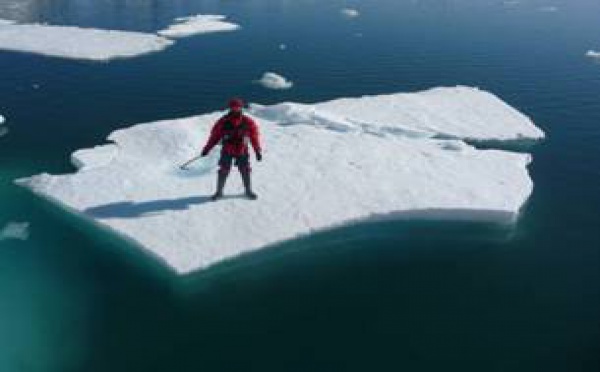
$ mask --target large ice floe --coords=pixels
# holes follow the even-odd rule
[[[285,103],[269,106],[253,105],[248,112],[259,121],[266,150],[263,162],[254,164],[254,185],[260,199],[253,201],[243,198],[239,175],[232,170],[223,200],[211,203],[208,198],[214,190],[218,151],[199,161],[187,172],[177,166],[198,153],[220,112],[193,117],[137,125],[110,133],[108,144],[75,152],[71,158],[79,171],[65,175],[40,174],[17,182],[44,197],[133,241],[162,260],[178,273],[186,273],[207,267],[217,262],[316,231],[367,221],[405,218],[474,220],[513,223],[534,187],[526,169],[532,158],[529,154],[492,149],[482,150],[469,145],[464,139],[490,140],[541,139],[545,135],[528,118],[490,93],[472,87],[434,88],[423,92],[339,99],[316,104]]]
[[[97,61],[107,61],[112,59],[133,57],[162,50],[170,46],[174,42],[154,34],[137,32],[106,30],[68,26],[55,26],[39,24],[0,23],[0,50],[24,52],[56,57]]]
[[[8,20],[0,20],[0,50],[23,52],[63,58],[96,61],[109,61],[114,59],[135,57],[146,54],[161,51],[175,43],[169,38],[178,38],[201,34],[227,31],[231,31],[239,28],[236,24],[224,21],[225,16],[215,15],[196,15],[176,19],[174,24],[168,28],[154,33],[110,30],[41,24],[21,24]]]

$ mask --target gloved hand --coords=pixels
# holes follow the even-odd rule
[[[257,161],[262,161],[262,153],[258,152],[260,153],[256,153],[256,157]]]
[[[203,149],[201,153],[201,157],[204,157],[208,155],[208,151],[205,149]]]

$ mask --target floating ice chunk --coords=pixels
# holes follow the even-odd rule
[[[512,7],[516,6],[520,4],[520,1],[516,0],[506,0],[505,2],[504,0],[502,4],[506,7]]]
[[[264,87],[268,89],[278,90],[282,90],[289,89],[293,87],[293,82],[289,81],[284,77],[276,73],[272,72],[265,72],[261,78],[257,82]]]
[[[355,18],[359,16],[360,14],[358,10],[349,8],[345,8],[340,10],[341,14],[349,18]]]
[[[282,43],[282,44],[279,45],[279,49],[281,50],[285,50],[287,49],[287,45]]]
[[[592,58],[600,58],[600,52],[593,50],[589,50],[588,52],[587,50],[586,56]]]
[[[171,25],[166,29],[158,31],[157,33],[162,36],[172,38],[178,38],[201,34],[218,32],[233,31],[238,29],[241,27],[236,24],[224,21],[226,17],[222,15],[196,15],[194,16],[177,18],[175,23]]]
[[[55,26],[36,24],[5,24],[0,27],[0,50],[24,52],[64,58],[98,61],[106,61],[118,58],[128,58],[162,50],[172,45],[173,41],[153,34],[125,31],[104,30],[66,26]]]
[[[520,136],[538,138],[541,132],[524,116],[489,93],[461,87],[438,89],[417,93],[345,99],[311,105],[290,103],[268,106],[253,105],[250,112],[259,122],[265,145],[265,160],[254,167],[254,184],[260,200],[250,202],[242,197],[242,184],[236,174],[231,173],[222,202],[209,202],[209,196],[214,190],[216,159],[203,159],[210,171],[187,176],[177,166],[195,155],[220,113],[138,125],[114,132],[108,137],[118,148],[109,161],[65,175],[43,174],[16,181],[44,197],[135,242],[179,273],[188,273],[237,256],[320,230],[363,221],[387,218],[423,218],[479,220],[512,223],[534,187],[526,169],[532,158],[529,154],[495,150],[478,150],[458,138],[508,139]],[[419,131],[424,127],[454,133],[457,140],[407,136],[407,131]],[[96,150],[103,161],[107,148],[99,147],[88,151],[90,159]],[[389,130],[401,122],[403,130]],[[359,124],[371,117],[371,125]]]
[[[22,240],[27,240],[29,236],[29,228],[30,224],[27,222],[10,222],[4,226],[0,231],[0,241],[5,240],[11,239]]]
[[[544,6],[539,8],[539,10],[542,12],[556,12],[558,11],[558,7],[554,6]]]
[[[1,115],[0,116],[0,138],[8,133],[8,128],[4,125],[3,125],[5,122],[5,117]]]

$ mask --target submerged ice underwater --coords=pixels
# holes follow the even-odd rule
[[[449,2],[375,1],[305,3],[258,0],[231,2],[156,1],[152,7],[143,2],[56,0],[51,2],[0,0],[0,34],[0,187],[0,371],[114,371],[259,369],[264,370],[319,370],[418,369],[596,371],[600,368],[600,305],[599,168],[600,68],[594,53],[600,49],[600,4],[594,1]],[[229,179],[223,201],[205,203],[214,190],[218,150],[182,171],[178,166],[199,152],[227,99],[235,94],[252,102],[246,113],[258,121],[265,147],[263,162],[252,164],[257,202],[239,198],[243,189],[238,175]],[[68,47],[69,39],[82,47]]]

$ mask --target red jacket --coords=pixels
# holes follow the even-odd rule
[[[260,136],[258,126],[253,119],[243,114],[239,116],[227,114],[217,121],[212,128],[210,136],[202,152],[207,154],[218,142],[222,141],[222,153],[234,156],[239,156],[248,154],[248,147],[247,143],[249,139],[256,154],[262,153],[260,142]]]

